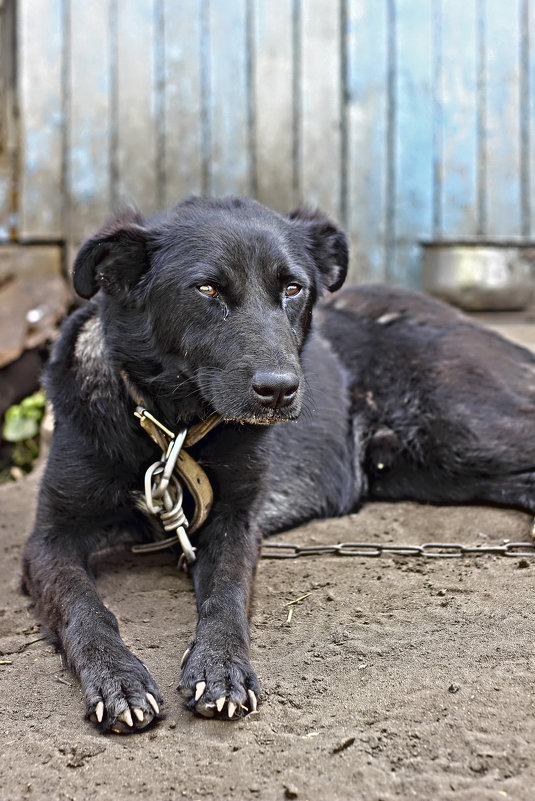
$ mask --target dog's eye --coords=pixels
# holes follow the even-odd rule
[[[295,283],[291,283],[286,286],[285,291],[285,295],[288,297],[292,297],[297,295],[301,292],[302,288],[301,286]]]
[[[217,290],[215,286],[211,284],[203,284],[198,287],[198,290],[203,294],[209,297],[213,297],[217,295]]]

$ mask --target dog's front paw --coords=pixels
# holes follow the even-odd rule
[[[90,721],[98,725],[101,731],[128,734],[141,730],[162,717],[160,710],[163,700],[157,686],[143,664],[128,651],[115,665],[101,663],[83,671],[80,675],[86,704],[86,714]]]
[[[237,719],[257,710],[259,691],[258,680],[247,660],[232,656],[227,653],[219,654],[209,647],[195,642],[186,650],[182,660],[182,674],[178,689],[188,701],[188,707],[203,717],[219,717],[230,720]]]

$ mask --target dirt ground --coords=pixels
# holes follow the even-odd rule
[[[260,799],[389,801],[393,799],[496,801],[532,801],[535,797],[535,743],[534,658],[535,626],[535,558],[486,556],[440,559],[383,556],[379,558],[327,556],[260,562],[252,613],[253,663],[263,687],[263,703],[258,713],[235,723],[192,718],[176,692],[180,659],[195,625],[195,607],[190,581],[169,555],[135,556],[123,551],[100,561],[97,582],[106,603],[117,615],[124,640],[146,664],[166,698],[166,718],[157,728],[129,737],[99,735],[83,718],[80,689],[45,640],[18,590],[20,552],[33,515],[38,475],[17,483],[0,487],[0,532],[2,599],[0,614],[1,745],[0,794],[2,801],[25,799],[155,799]],[[457,542],[468,544],[502,544],[505,540],[530,541],[531,517],[509,510],[376,503],[347,518],[309,524],[274,539],[305,544],[359,541],[390,543]],[[505,328],[515,339],[535,344],[534,324]]]

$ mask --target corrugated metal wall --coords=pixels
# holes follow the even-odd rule
[[[128,200],[149,213],[194,193],[253,195],[282,211],[301,201],[320,206],[344,224],[353,242],[353,279],[383,279],[417,285],[420,239],[533,236],[535,221],[535,0],[148,0],[19,0],[17,53],[21,143],[18,235],[21,241],[63,240],[74,246],[97,226],[110,209]]]

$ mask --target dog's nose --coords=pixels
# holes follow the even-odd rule
[[[299,380],[296,374],[292,372],[278,372],[266,370],[258,370],[253,377],[252,384],[253,392],[258,400],[263,406],[275,409],[282,408],[289,405],[295,397],[299,386]]]

